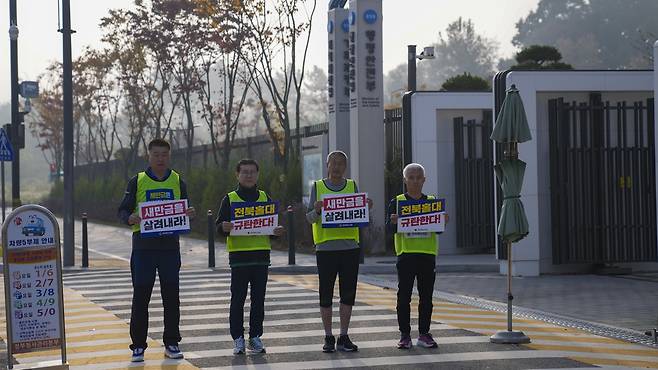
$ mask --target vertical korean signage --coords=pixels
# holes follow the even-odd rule
[[[378,206],[386,203],[384,185],[385,167],[384,128],[383,79],[382,0],[349,0],[349,21],[350,25],[349,42],[350,71],[349,76],[350,102],[350,175],[357,183],[360,189],[366,189],[375,206],[370,213],[370,224],[362,238],[362,244],[373,251],[382,252],[385,244],[382,231],[385,223],[385,207]]]
[[[347,9],[335,8],[328,11],[328,22],[327,26],[328,38],[328,105],[329,127],[329,150],[343,150],[349,157],[350,147],[349,139],[350,131],[350,66],[349,37],[350,28]]]
[[[25,205],[16,209],[8,216],[3,225],[2,232],[6,313],[8,342],[8,363],[11,364],[11,356],[15,354],[57,348],[61,348],[62,364],[66,364],[64,320],[59,228],[54,216],[46,208],[36,205]]]

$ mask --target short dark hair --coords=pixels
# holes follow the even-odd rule
[[[236,168],[236,172],[239,173],[242,165],[254,165],[256,168],[258,172],[259,170],[259,166],[256,160],[248,158],[243,158],[237,163]]]
[[[168,149],[170,151],[171,147],[168,141],[164,139],[160,138],[156,138],[152,140],[148,143],[148,148],[149,152],[153,147],[163,147]]]

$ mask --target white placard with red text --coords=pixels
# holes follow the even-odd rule
[[[139,204],[139,216],[141,217],[140,228],[140,234],[144,237],[152,237],[166,235],[171,235],[190,232],[190,220],[186,213],[188,206],[187,199],[179,199],[177,200],[153,201],[143,202]]]
[[[322,228],[360,227],[367,226],[369,222],[369,215],[367,197],[367,193],[355,193],[353,194],[327,194],[322,197],[323,205],[321,215]]]

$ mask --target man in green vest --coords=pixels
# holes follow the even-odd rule
[[[411,349],[410,303],[415,279],[419,296],[418,314],[419,318],[419,335],[417,342],[418,347],[433,348],[439,347],[429,332],[433,307],[432,300],[436,274],[435,267],[438,244],[436,233],[417,233],[413,235],[397,232],[398,212],[398,202],[406,200],[419,200],[434,199],[434,196],[427,196],[421,192],[425,181],[425,171],[422,165],[413,162],[403,168],[404,183],[408,192],[397,196],[390,201],[387,212],[389,216],[386,221],[388,231],[394,233],[394,240],[397,259],[396,267],[398,276],[397,315],[401,338],[397,346],[401,349]]]
[[[148,168],[134,176],[129,182],[118,212],[120,220],[132,228],[132,250],[130,263],[133,291],[130,326],[132,362],[144,362],[144,352],[147,348],[148,308],[157,270],[159,276],[162,301],[164,308],[164,326],[163,339],[166,357],[177,359],[183,358],[183,354],[177,345],[181,339],[179,328],[180,312],[179,289],[179,275],[181,260],[178,235],[165,235],[153,237],[142,237],[140,230],[139,204],[147,201],[187,199],[186,185],[177,172],[170,169],[170,145],[166,140],[155,138],[148,145]],[[196,215],[193,207],[188,207],[185,213],[192,218]]]
[[[355,300],[359,267],[359,227],[335,228],[322,228],[321,213],[323,205],[322,199],[324,195],[335,194],[348,194],[359,193],[355,181],[344,177],[347,166],[347,155],[341,151],[332,151],[327,157],[328,178],[315,181],[312,187],[306,216],[308,222],[312,224],[313,237],[316,250],[316,258],[319,280],[320,310],[325,333],[325,343],[322,350],[327,353],[337,350],[348,352],[358,351],[358,346],[352,343],[348,335],[348,331],[352,310]],[[338,274],[339,280],[339,286],[340,304],[339,308],[340,322],[340,335],[337,342],[332,331],[332,304],[335,281]],[[372,200],[368,198],[368,205],[372,208]]]
[[[264,304],[270,259],[270,236],[266,235],[240,236],[232,236],[231,231],[234,225],[231,221],[231,203],[240,202],[254,202],[259,203],[271,201],[270,197],[263,191],[258,189],[257,184],[259,172],[258,163],[252,159],[241,159],[236,166],[236,175],[238,182],[237,189],[228,193],[222,200],[216,222],[218,232],[226,237],[227,249],[229,253],[229,265],[231,269],[231,296],[229,320],[231,335],[234,341],[234,348],[233,353],[237,355],[245,353],[244,324],[244,306],[248,289],[250,285],[250,309],[248,349],[255,353],[265,353],[265,348],[261,339],[263,332]],[[279,236],[283,234],[284,230],[283,226],[277,226],[274,230],[274,235]]]

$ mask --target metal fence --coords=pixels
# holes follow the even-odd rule
[[[549,119],[550,161],[553,262],[557,264],[586,262],[593,263],[656,261],[656,178],[654,162],[654,101],[620,102],[613,104],[601,101],[601,94],[591,94],[589,102],[565,102],[562,98],[549,100]]]
[[[110,173],[118,173],[125,172],[130,175],[136,170],[144,168],[147,164],[145,158],[140,156],[135,163],[127,163],[122,160],[115,159],[107,162],[101,162],[79,165],[75,167],[75,178],[86,177],[92,178]],[[274,148],[270,135],[260,135],[253,137],[239,138],[235,139],[232,145],[232,157],[247,157],[259,160],[271,159]],[[171,150],[171,167],[180,169],[184,168],[188,155],[191,156],[192,167],[199,168],[207,168],[214,165],[212,145],[204,144],[195,146],[188,152],[187,148],[179,148]],[[291,135],[293,144],[297,138],[317,136],[328,132],[328,122],[301,127],[298,134],[294,129]],[[223,147],[220,143],[219,150]]]
[[[456,208],[458,212],[456,219],[457,231],[457,248],[477,252],[488,252],[495,247],[495,230],[493,168],[493,142],[489,139],[489,135],[492,130],[492,110],[484,110],[482,121],[470,120],[464,122],[464,117],[458,117],[453,120],[455,149],[455,172]]]

